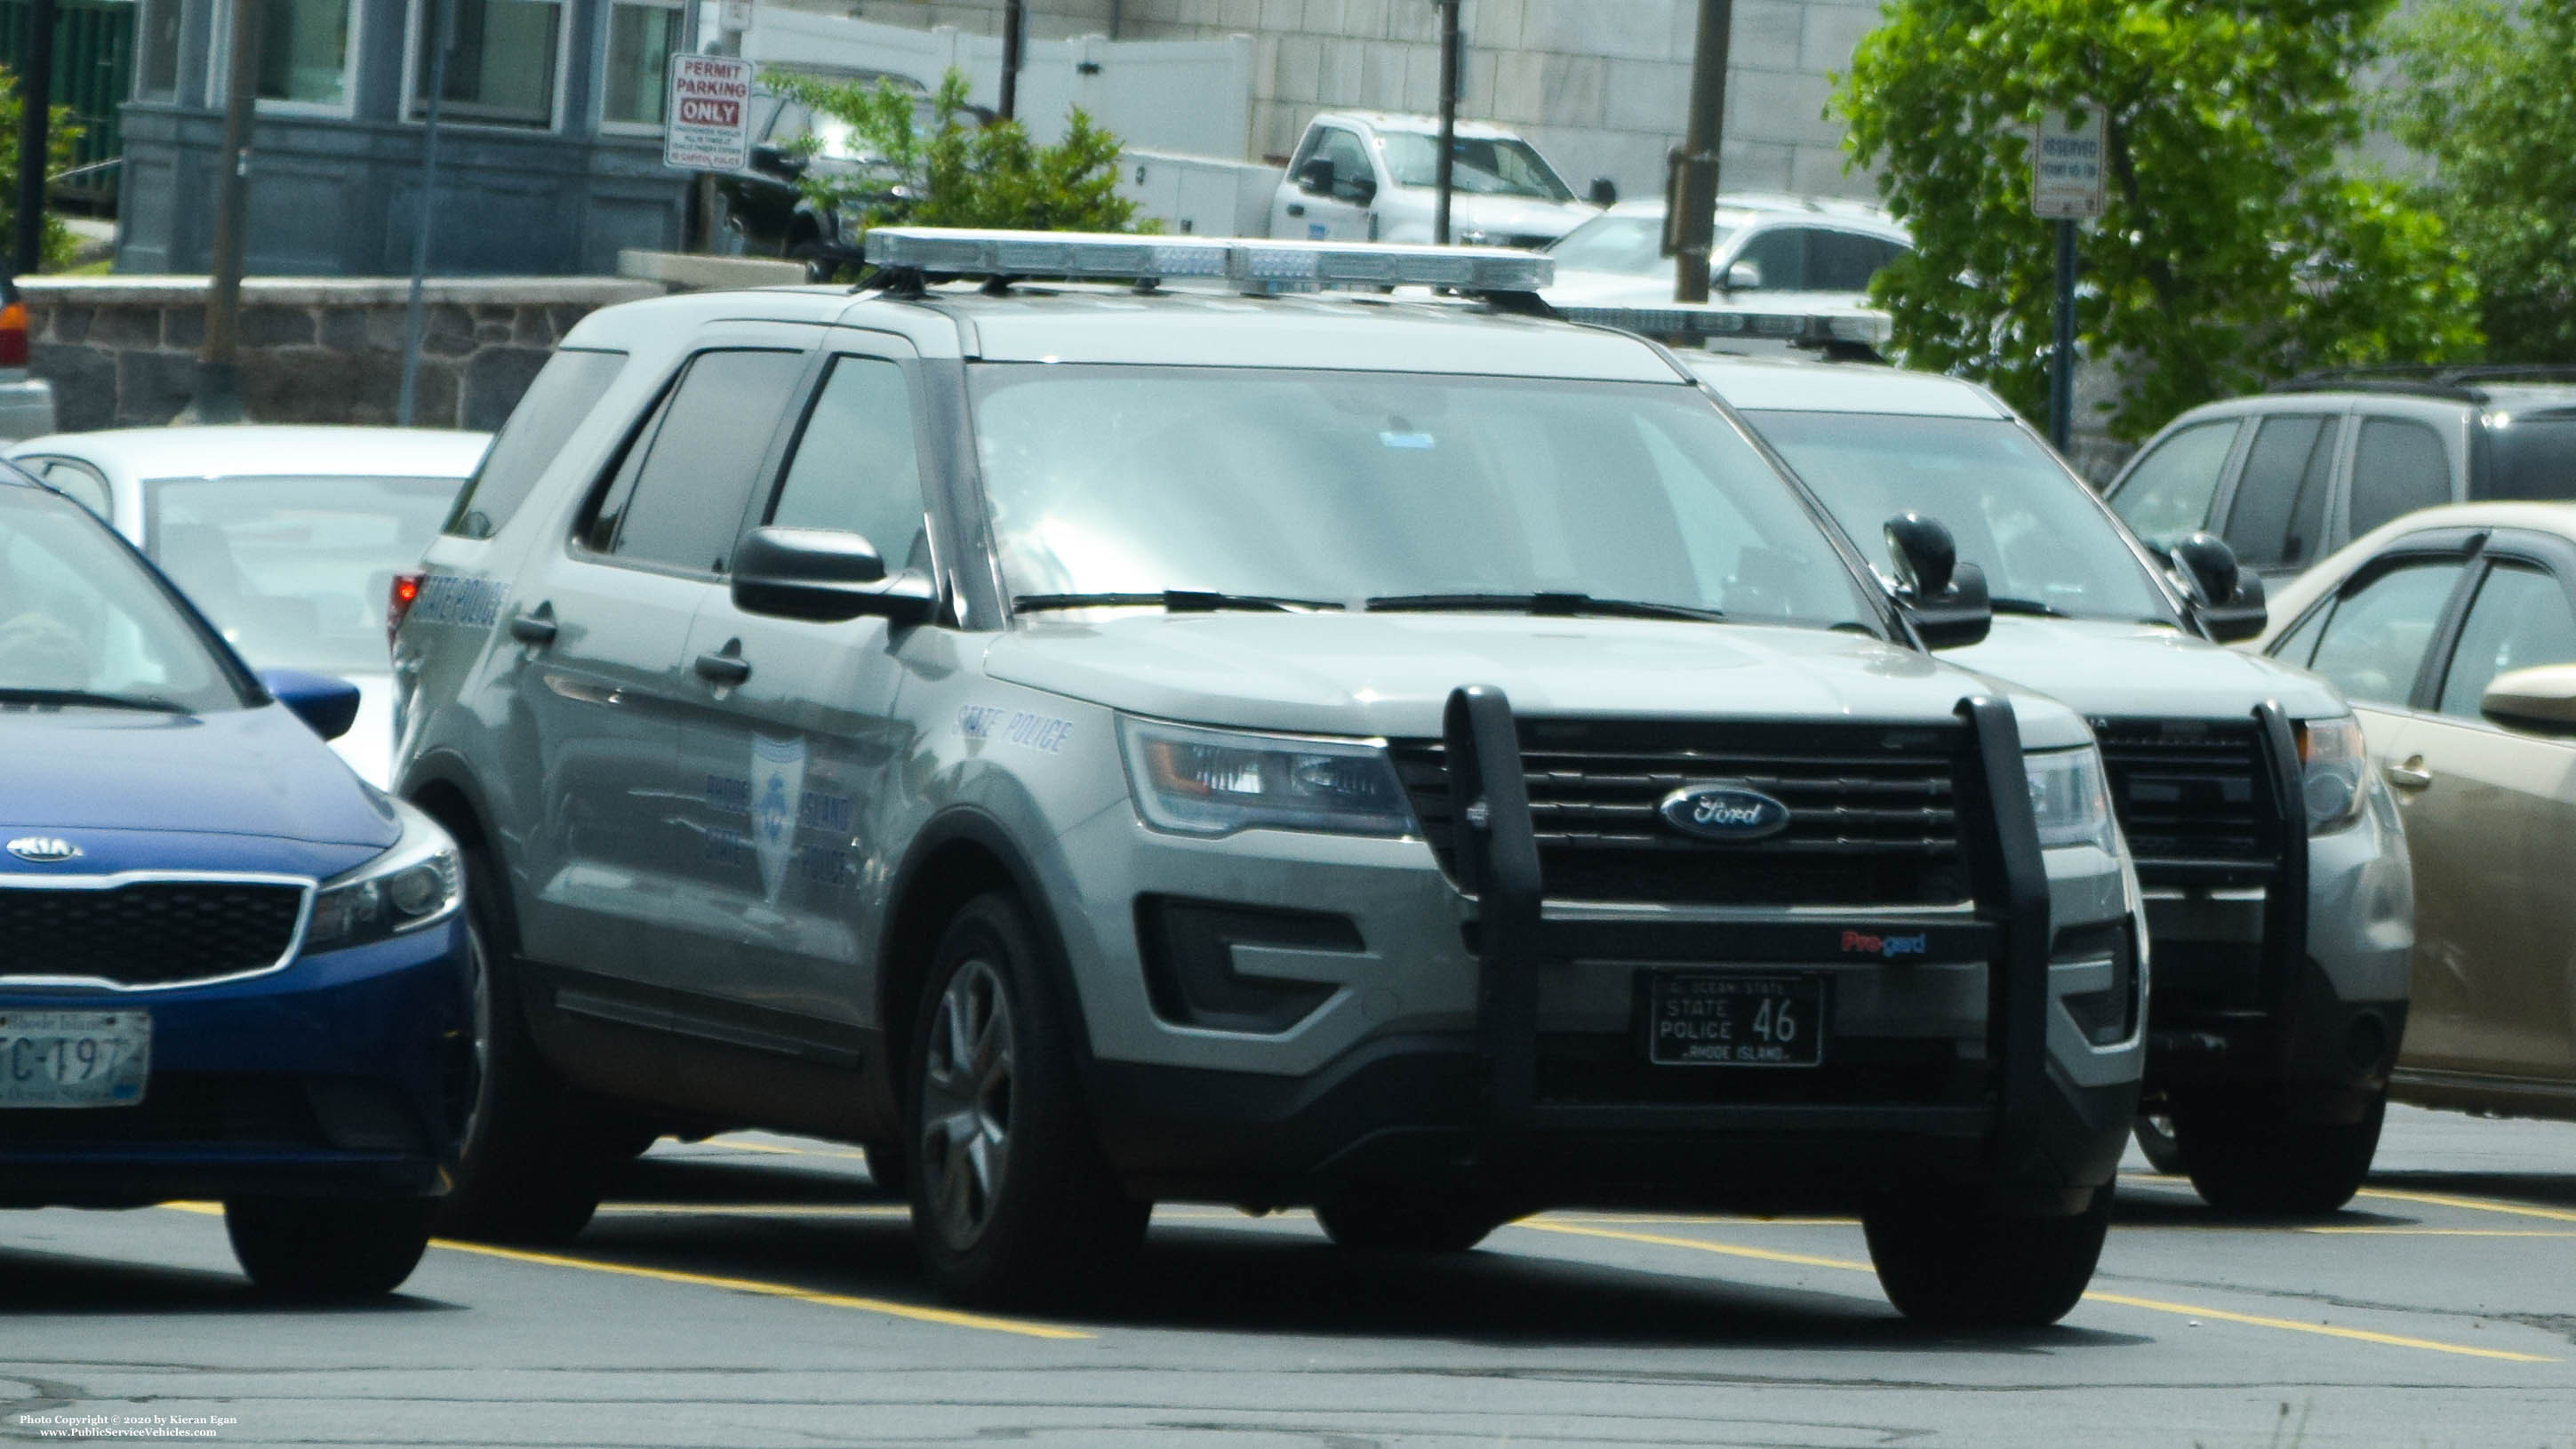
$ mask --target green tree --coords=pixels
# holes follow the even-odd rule
[[[0,247],[15,235],[17,183],[19,171],[19,126],[23,111],[14,70],[0,65]],[[48,175],[63,171],[75,164],[75,149],[82,133],[66,107],[54,107],[48,138]],[[69,266],[77,250],[77,241],[59,216],[49,212],[43,221],[42,262],[46,271]]]
[[[2434,173],[2420,191],[2421,201],[2442,218],[2479,287],[2481,320],[2490,356],[2499,361],[2576,363],[2576,8],[2560,0],[2511,6],[2492,0],[2441,0],[2396,27],[2392,46],[2400,61],[2400,82],[2392,91],[2388,118],[2398,138],[2433,161]]]
[[[845,123],[859,149],[877,160],[860,168],[809,168],[799,184],[814,204],[858,216],[866,227],[892,224],[1113,232],[1133,229],[1136,205],[1116,192],[1121,143],[1075,108],[1062,142],[1038,146],[1016,120],[975,126],[965,76],[952,68],[930,100],[926,127],[916,94],[882,81],[875,86],[829,82],[789,72],[771,72],[768,84]]]
[[[2031,130],[2044,109],[2090,100],[2107,112],[2108,211],[2080,240],[2079,344],[2092,357],[2116,360],[2125,377],[2108,425],[2116,436],[2140,438],[2182,409],[2308,368],[2451,359],[2476,348],[2471,282],[2448,249],[2440,223],[2390,183],[2343,173],[2336,153],[2360,137],[2364,115],[2351,78],[2374,59],[2373,30],[2393,0],[2288,0],[2226,5],[2180,0],[1888,0],[1883,26],[1864,40],[1837,93],[1857,162],[1876,165],[1885,202],[1913,230],[1917,253],[1883,272],[1874,294],[1894,314],[1896,341],[1909,363],[1981,378],[2034,417],[2044,409],[2055,290],[2052,224],[2032,217],[2028,197]]]

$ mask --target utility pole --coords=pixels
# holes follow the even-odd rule
[[[193,413],[199,423],[232,423],[242,421],[237,355],[241,279],[244,267],[248,172],[261,46],[262,0],[232,0],[225,123],[218,163],[216,206],[204,340],[196,371]]]
[[[448,55],[453,46],[454,0],[426,0],[430,7],[431,72],[423,141],[424,157],[419,196],[419,208],[406,310],[406,329],[397,421],[406,428],[414,424],[418,369],[424,338],[424,289],[436,202],[441,113]]]
[[[1460,61],[1459,0],[1435,0],[1440,10],[1441,75],[1440,126],[1435,176],[1437,194],[1434,241],[1444,246],[1452,241],[1452,215]]]
[[[18,142],[19,168],[15,201],[14,270],[20,275],[33,275],[41,266],[50,130],[52,52],[56,9],[54,0],[32,0],[27,9],[18,66],[22,113]]]
[[[1713,245],[1732,19],[1732,0],[1700,0],[1696,50],[1686,134],[1683,146],[1672,154],[1667,190],[1668,212],[1664,249],[1676,260],[1676,302],[1706,303],[1710,289],[1710,256]]]
[[[998,113],[1002,120],[1016,119],[1017,88],[1021,68],[1025,22],[1025,0],[1004,0],[1003,46]]]

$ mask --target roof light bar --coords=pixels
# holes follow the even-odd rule
[[[1534,291],[1553,283],[1553,259],[1533,253],[1493,248],[1364,245],[1345,243],[1159,237],[1107,234],[880,227],[866,233],[863,255],[870,264],[935,274],[1136,281],[1190,278],[1223,278],[1248,287],[1266,289],[1414,285],[1450,287],[1470,291]]]
[[[1892,339],[1892,320],[1884,313],[1868,310],[1818,314],[1764,312],[1678,305],[1665,308],[1633,308],[1568,306],[1557,309],[1567,320],[1696,345],[1711,339],[1769,338],[1812,344],[1835,341],[1883,347]]]

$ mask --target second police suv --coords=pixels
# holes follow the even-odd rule
[[[921,1257],[947,1293],[1008,1300],[1115,1273],[1161,1199],[1313,1208],[1335,1241],[1359,1249],[1461,1250],[1529,1210],[1585,1202],[1859,1211],[1883,1286],[1908,1315],[1955,1322],[2046,1323],[2070,1309],[2092,1274],[2140,1081],[2145,967],[2138,894],[2087,725],[2064,706],[1946,666],[1924,651],[1984,634],[1984,587],[1935,523],[1898,520],[1905,583],[1884,588],[1816,506],[1657,345],[1532,316],[1548,262],[1512,252],[878,229],[868,287],[696,295],[612,307],[582,322],[531,389],[436,544],[397,637],[399,788],[458,835],[492,1002],[486,1091],[453,1204],[459,1230],[535,1237],[578,1230],[633,1131],[753,1125],[862,1142],[879,1177],[908,1183]],[[1319,293],[1333,283],[1447,285],[1481,303]]]

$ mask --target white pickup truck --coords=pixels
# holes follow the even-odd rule
[[[1438,117],[1364,112],[1319,114],[1309,126],[1271,203],[1268,233],[1272,238],[1430,244],[1434,239],[1439,129]],[[1463,120],[1456,125],[1451,239],[1457,243],[1543,248],[1617,200],[1608,177],[1593,181],[1589,201],[1578,197],[1533,146],[1507,129]]]

